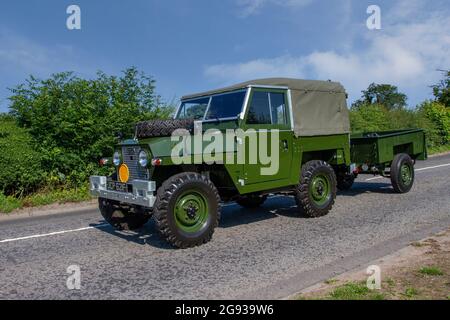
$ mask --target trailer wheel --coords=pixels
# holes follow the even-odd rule
[[[120,206],[119,202],[102,198],[99,198],[99,207],[102,217],[113,227],[118,230],[135,230],[140,228],[146,224],[149,220],[152,214],[147,210],[140,209],[134,208],[127,208]]]
[[[395,155],[391,165],[391,170],[390,174],[391,178],[391,182],[395,192],[398,193],[406,193],[410,191],[413,185],[415,176],[414,171],[414,162],[408,154],[403,153]]]
[[[353,174],[349,174],[345,173],[337,176],[337,188],[342,191],[350,190],[352,187],[355,179],[355,175]]]
[[[295,191],[294,195],[297,205],[302,213],[309,217],[320,217],[329,213],[335,201],[336,195],[336,185],[337,185],[335,172],[329,164],[320,160],[314,160],[303,165],[301,175],[301,180]]]
[[[164,182],[158,190],[155,203],[154,215],[157,229],[163,238],[172,245],[179,248],[187,248],[197,246],[210,241],[215,229],[218,225],[220,217],[220,198],[217,190],[212,182],[206,177],[197,173],[180,173],[173,176]]]
[[[249,195],[247,196],[241,196],[236,199],[236,203],[237,203],[241,206],[247,208],[256,208],[262,205],[267,199],[267,195]]]

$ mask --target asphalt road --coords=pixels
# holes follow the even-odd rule
[[[366,267],[373,260],[395,251],[409,243],[445,229],[450,225],[450,154],[417,163],[416,181],[412,191],[404,195],[394,194],[387,179],[366,180],[372,177],[360,176],[351,191],[339,193],[334,209],[328,216],[317,219],[297,217],[293,199],[277,197],[269,199],[259,210],[245,210],[234,204],[224,207],[222,221],[211,242],[201,247],[185,250],[174,250],[159,238],[151,221],[139,232],[117,232],[105,224],[97,209],[15,220],[0,218],[0,299],[80,299],[202,299],[238,299],[249,298],[264,299],[281,298],[334,275],[358,267]],[[68,290],[66,284],[69,265],[79,265],[81,272],[81,290]]]

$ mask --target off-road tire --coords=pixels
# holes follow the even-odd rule
[[[354,183],[355,179],[355,175],[354,174],[350,174],[346,173],[345,174],[341,174],[337,175],[337,188],[342,191],[346,191],[351,189]]]
[[[301,213],[307,217],[314,218],[327,215],[332,208],[334,204],[336,196],[336,188],[337,182],[335,173],[332,167],[324,161],[318,160],[314,160],[303,164],[300,181],[294,192],[294,197]],[[319,177],[324,177],[328,182],[328,191],[323,204],[318,204],[311,193],[310,188],[313,181]]]
[[[155,120],[140,122],[136,124],[136,136],[141,139],[145,138],[156,137],[171,136],[173,132],[177,129],[185,129],[192,133],[194,125],[194,119],[169,119],[167,120]]]
[[[146,224],[151,217],[151,213],[146,210],[137,210],[134,208],[127,208],[120,206],[119,202],[102,198],[99,198],[99,207],[102,217],[112,226],[117,230],[135,230],[140,228]]]
[[[392,162],[390,172],[391,181],[393,188],[396,193],[408,193],[411,189],[414,183],[415,174],[414,173],[414,162],[408,154],[401,153],[396,155],[395,156]],[[402,168],[407,171],[408,178],[405,177],[405,172],[402,173]]]
[[[220,198],[217,190],[213,183],[206,177],[197,173],[191,172],[176,174],[164,182],[158,190],[154,207],[154,215],[156,226],[162,238],[174,247],[183,248],[187,248],[201,245],[210,241],[215,229],[219,223],[221,211]],[[208,212],[206,219],[200,230],[193,232],[187,232],[178,226],[175,213],[175,207],[179,198],[191,191],[201,194],[207,202]]]
[[[236,203],[243,207],[248,208],[256,208],[262,205],[267,199],[267,195],[250,195],[246,196],[241,196],[236,199]]]

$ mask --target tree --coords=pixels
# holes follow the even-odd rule
[[[121,132],[125,137],[132,137],[135,123],[142,120],[168,117],[173,110],[162,103],[160,97],[155,94],[155,80],[134,68],[130,68],[125,70],[120,77],[112,76],[99,72],[96,78],[91,80],[82,79],[69,72],[65,72],[52,75],[49,79],[41,80],[31,77],[21,84],[11,90],[13,94],[10,98],[11,103],[10,110],[20,127],[27,128],[33,138],[35,147],[42,154],[44,170],[61,182],[73,182],[78,184],[87,180],[88,176],[97,170],[97,162],[100,157],[112,155],[117,132]]]
[[[435,100],[440,103],[447,107],[447,108],[450,107],[450,70],[446,70],[448,71],[442,71],[445,76],[446,77],[437,84],[433,86],[432,86],[434,97],[435,95]]]
[[[393,110],[405,108],[407,104],[407,96],[404,94],[399,92],[397,87],[392,85],[386,84],[378,84],[372,83],[367,90],[363,90],[361,99],[355,101],[352,107],[354,108],[358,108],[363,105],[368,105],[375,104],[384,106],[388,110]]]

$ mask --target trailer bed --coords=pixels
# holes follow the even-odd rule
[[[357,165],[380,166],[389,166],[396,154],[405,153],[415,160],[425,160],[427,156],[425,137],[424,131],[420,129],[409,129],[402,130],[353,134],[350,139],[351,149],[351,161]]]

